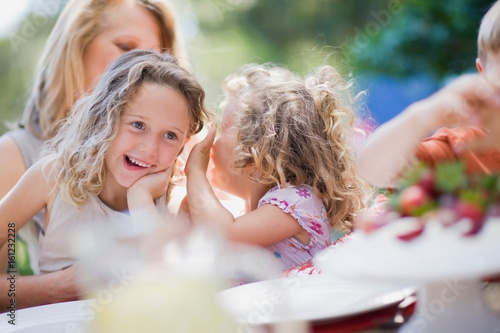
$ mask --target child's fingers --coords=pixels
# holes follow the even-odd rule
[[[153,199],[157,198],[163,194],[167,190],[172,170],[172,167],[167,168],[167,169],[149,174],[146,175],[140,178],[131,186],[129,190],[136,193],[148,193]]]
[[[172,171],[173,166],[171,166],[165,170],[161,171],[156,174],[158,174],[159,182],[159,186],[165,188],[165,190],[168,186]]]
[[[500,108],[500,99],[498,90],[485,79],[481,76],[477,74],[469,74],[461,77],[451,84],[446,91],[451,92],[451,96],[447,96],[449,107],[443,113],[443,124],[450,126],[458,126],[462,125],[481,126],[481,123],[484,123],[485,115]]]
[[[170,178],[172,171],[173,168],[175,163],[173,164],[165,170],[161,172],[165,174],[163,175],[168,179]]]
[[[211,124],[208,130],[208,132],[205,138],[193,147],[193,151],[194,153],[197,151],[203,154],[209,154],[210,150],[213,145],[215,138],[216,128],[217,124]]]
[[[216,130],[216,124],[213,124],[209,127],[207,135],[202,141],[195,145],[191,151],[186,163],[185,172],[187,176],[193,170],[201,169],[206,172],[209,163],[211,146],[212,147],[214,142]]]
[[[217,125],[216,123],[212,123],[209,128],[208,131],[207,135],[202,142],[205,148],[211,148],[214,142],[215,138],[216,131]]]

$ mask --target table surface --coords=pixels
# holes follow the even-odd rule
[[[319,323],[312,326],[312,333],[349,333],[353,332],[372,333],[396,333],[400,325],[391,322],[398,310],[397,305],[368,313],[354,316],[337,322],[325,323]],[[484,299],[485,303],[495,312],[500,316],[500,279],[496,278],[490,282],[486,282],[483,289]],[[401,313],[406,320],[408,320],[418,304],[410,304]]]
[[[410,318],[416,307],[418,302],[418,295],[416,295],[417,302],[405,302],[406,306],[402,308],[395,304],[379,309],[365,313],[353,315],[350,317],[345,317],[332,321],[317,322],[308,325],[310,333],[349,333],[353,332],[372,333],[396,333],[400,326],[392,321],[398,312],[406,321]],[[483,289],[484,301],[494,311],[500,316],[500,279],[497,278],[485,283]],[[408,299],[413,298],[410,295]]]

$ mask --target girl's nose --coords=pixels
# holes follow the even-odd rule
[[[140,150],[147,154],[148,157],[156,157],[158,154],[158,141],[157,137],[149,136],[141,143]]]

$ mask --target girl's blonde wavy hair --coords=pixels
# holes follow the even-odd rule
[[[173,10],[169,0],[69,0],[59,17],[46,43],[40,60],[37,67],[32,89],[24,110],[23,117],[20,127],[25,127],[34,135],[40,139],[45,140],[53,136],[56,130],[53,125],[65,117],[76,101],[85,92],[83,70],[83,53],[92,40],[104,30],[110,23],[107,17],[107,13],[112,10],[114,6],[127,2],[135,3],[149,11],[157,19],[161,34],[160,38],[162,51],[169,52],[178,57],[184,57],[184,52],[179,40]]]
[[[105,157],[111,143],[117,135],[121,118],[125,105],[132,100],[140,88],[146,84],[155,84],[169,87],[181,93],[186,99],[188,105],[189,125],[188,137],[200,131],[212,115],[204,106],[205,93],[202,87],[192,74],[179,65],[171,54],[145,50],[135,50],[126,53],[113,62],[103,75],[93,92],[83,96],[77,101],[69,117],[61,122],[60,130],[47,144],[47,165],[53,166],[49,169],[55,177],[56,182],[65,201],[74,206],[82,205],[91,195],[97,195],[101,192],[107,176]]]
[[[285,69],[268,64],[262,65],[250,64],[242,67],[240,71],[229,76],[223,83],[223,89],[228,100],[232,100],[235,106],[234,121],[238,131],[238,143],[234,155],[234,168],[249,170],[253,180],[269,186],[279,185],[285,188],[288,184],[295,185],[306,184],[313,187],[315,194],[324,202],[331,227],[340,230],[351,230],[354,217],[359,210],[364,208],[367,195],[367,184],[359,178],[356,171],[355,152],[352,141],[355,117],[353,107],[354,100],[350,94],[350,86],[333,67],[328,66],[320,67],[314,75],[304,80]]]

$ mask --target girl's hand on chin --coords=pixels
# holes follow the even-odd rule
[[[168,169],[147,175],[137,180],[128,190],[129,197],[132,193],[137,194],[148,195],[151,199],[155,199],[159,197],[166,192],[169,182],[172,170],[172,166],[168,168]]]

